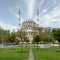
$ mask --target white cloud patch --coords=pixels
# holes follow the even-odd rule
[[[10,25],[6,23],[0,21],[0,26],[4,29],[11,30],[9,31],[17,30],[17,27],[15,26]]]
[[[9,7],[9,12],[15,16],[16,16],[17,20],[19,19],[19,14],[15,12],[10,8]],[[21,25],[24,20],[20,15],[21,21],[18,21],[21,23]],[[19,7],[17,7],[17,12],[19,12]]]
[[[44,2],[44,0],[41,0],[40,3],[40,7]]]
[[[43,4],[45,0],[39,0],[37,4],[37,6],[38,8],[36,9],[41,9]],[[38,18],[40,19],[41,21],[40,17],[36,17],[38,16],[37,15],[34,17],[34,21],[38,24],[39,24],[39,20],[38,22],[37,19]],[[47,9],[45,9],[44,8],[43,13],[46,13],[47,11]]]
[[[17,17],[19,16],[10,8],[9,7],[9,12],[16,16]]]
[[[43,13],[46,13],[47,11],[47,9],[45,9],[44,8]]]
[[[56,26],[58,25],[59,22],[60,24],[60,5],[57,6],[50,12],[40,18],[41,22],[40,20],[41,24],[41,26],[46,26],[47,27],[49,26],[54,27],[60,27],[60,26]],[[54,24],[56,25],[53,25]]]
[[[28,13],[29,17],[32,18],[33,16],[34,6],[35,0],[25,0],[26,5],[27,3]]]

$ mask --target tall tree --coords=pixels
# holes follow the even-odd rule
[[[59,51],[60,49],[60,29],[55,29],[52,31],[53,37],[56,39],[54,40],[58,40],[59,46]]]
[[[2,42],[2,46],[4,42],[5,44],[8,40],[10,32],[9,30],[5,30],[1,29],[0,32],[0,38],[1,40],[0,41]]]
[[[16,32],[11,32],[9,37],[9,41],[10,43],[14,43],[16,40]]]
[[[18,30],[17,33],[17,37],[21,38],[20,39],[20,42],[24,42],[24,40],[26,36],[27,35],[25,31],[21,30]]]
[[[26,43],[30,42],[28,37],[25,37],[24,40]]]
[[[38,45],[41,40],[40,36],[38,35],[36,35],[33,40],[35,40],[33,41],[37,43],[37,47],[38,49]]]
[[[46,42],[52,42],[53,40],[53,38],[51,34],[47,34],[46,32],[40,32],[40,34],[39,34],[41,38],[41,41]]]
[[[27,35],[25,31],[21,30],[18,30],[17,32],[17,36],[21,43],[21,51],[23,51],[23,43],[26,36]]]

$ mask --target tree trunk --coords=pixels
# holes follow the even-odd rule
[[[38,41],[37,43],[37,49],[38,47]]]
[[[21,38],[21,52],[23,52],[23,42]]]
[[[59,52],[60,50],[60,41],[59,43]]]
[[[21,42],[21,50],[23,53],[23,42]]]
[[[3,39],[2,42],[2,47],[4,43],[3,44]]]

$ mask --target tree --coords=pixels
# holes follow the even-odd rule
[[[26,43],[30,42],[28,37],[25,37],[24,40]]]
[[[53,38],[50,34],[46,34],[44,38],[45,39],[44,42],[53,42]]]
[[[11,32],[9,37],[9,41],[10,43],[14,43],[16,40],[16,32]]]
[[[37,47],[38,49],[38,45],[41,40],[39,35],[36,35],[33,40],[35,40],[33,41],[37,43]]]
[[[17,37],[21,38],[20,39],[20,42],[24,42],[24,40],[26,36],[27,35],[25,31],[21,30],[18,30],[17,33]]]
[[[0,29],[0,42],[2,42],[2,45],[7,42],[8,42],[9,34],[10,36],[10,32],[11,31],[7,30]]]
[[[21,45],[21,51],[23,51],[23,43],[26,36],[27,35],[25,31],[21,30],[18,30],[17,33],[17,37],[19,38]]]
[[[52,31],[53,37],[56,39],[54,40],[58,40],[59,46],[59,51],[60,49],[60,29],[55,29]]]
[[[24,40],[25,43],[26,41],[26,48],[28,46],[29,42],[30,42],[28,37],[25,37]]]
[[[53,38],[51,34],[47,34],[46,32],[41,32],[39,33],[41,40],[41,41],[46,42],[52,42],[53,40]]]

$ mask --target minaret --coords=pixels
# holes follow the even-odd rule
[[[37,17],[38,27],[39,25],[39,10],[37,8]]]
[[[19,30],[21,27],[21,22],[20,13],[20,9],[19,7],[18,18],[19,22],[18,26],[19,24]]]

